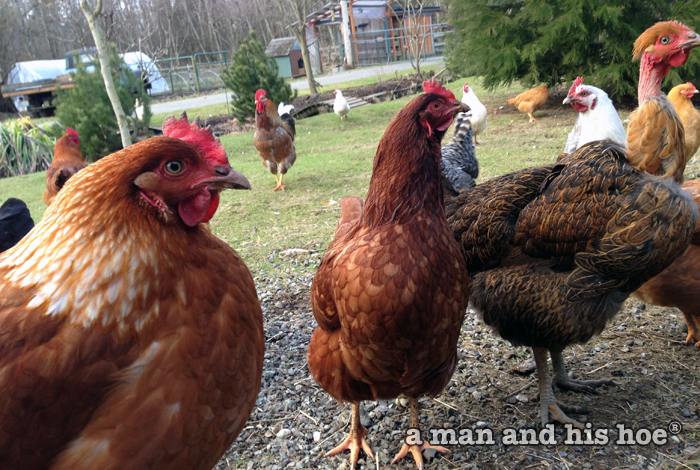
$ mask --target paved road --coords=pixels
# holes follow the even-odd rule
[[[322,85],[327,85],[376,76],[411,69],[410,62],[398,62],[392,64],[370,67],[364,67],[322,76],[315,79]],[[163,113],[172,113],[179,114],[181,111],[197,107],[226,103],[226,93],[220,93],[216,94],[208,95],[168,102],[152,104],[151,109],[152,113],[156,114]],[[434,65],[443,63],[443,58],[431,58],[423,61],[421,65]],[[308,88],[308,83],[304,80],[291,83],[292,89],[304,89]]]

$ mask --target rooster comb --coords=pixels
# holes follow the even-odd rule
[[[77,131],[75,129],[71,128],[67,128],[66,131],[67,134],[73,135],[77,137],[79,137],[79,135]]]
[[[435,81],[434,76],[431,80],[423,82],[423,89],[425,93],[433,93],[438,94],[448,99],[452,100],[457,101],[453,93],[449,90],[443,87],[440,81]]]
[[[178,120],[172,114],[165,119],[162,129],[165,136],[181,140],[196,146],[203,152],[205,160],[211,165],[222,165],[228,167],[229,164],[225,149],[219,140],[214,136],[210,126],[202,128],[199,123],[198,115],[190,125],[186,112],[183,112]]]
[[[266,96],[266,91],[263,89],[258,89],[255,95],[255,100],[257,101],[261,98],[265,96]]]
[[[685,30],[689,30],[689,28],[683,24],[677,21],[666,21],[656,23],[641,34],[634,43],[633,56],[633,60],[637,60],[650,46],[653,46],[658,38],[664,35],[675,34],[680,34]]]
[[[572,96],[575,94],[576,90],[579,86],[583,85],[584,80],[583,77],[577,77],[575,81],[573,83],[568,93],[568,96]]]

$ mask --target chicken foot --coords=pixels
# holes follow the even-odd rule
[[[395,464],[408,455],[409,451],[411,453],[416,463],[419,470],[423,470],[423,464],[422,451],[428,449],[433,449],[440,453],[450,453],[449,449],[439,446],[432,446],[426,440],[420,445],[408,445],[405,441],[399,453],[392,459],[392,464]],[[410,407],[410,412],[409,429],[419,429],[419,406],[417,398],[409,397]]]
[[[700,348],[700,330],[695,319],[692,315],[683,312],[688,328],[688,334],[686,340],[686,344],[691,344],[695,343],[696,347]]]
[[[277,182],[277,186],[271,191],[276,191],[280,190],[284,191],[284,189],[288,186],[283,185],[282,183],[284,174],[280,174],[279,177],[279,179],[277,179],[277,175],[275,175]]]
[[[559,402],[555,399],[553,390],[551,384],[551,378],[547,358],[548,349],[540,347],[533,347],[533,354],[536,362],[539,386],[540,398],[540,417],[542,426],[548,424],[550,416],[555,420],[563,424],[569,424],[580,429],[585,428],[581,423],[568,417],[565,412],[580,414],[584,414],[588,412],[585,408],[576,406],[568,405]]]
[[[366,428],[361,425],[360,416],[359,402],[353,402],[351,405],[351,424],[349,433],[345,440],[338,446],[326,453],[324,457],[327,457],[339,454],[346,450],[350,450],[350,469],[353,470],[357,463],[361,449],[373,460],[374,456],[370,447],[365,438],[368,432]]]
[[[530,122],[536,122],[537,120],[531,113],[527,113],[530,119],[529,123]]]
[[[561,352],[550,351],[555,378],[554,377],[554,382],[560,389],[578,392],[582,392],[594,394],[599,394],[596,388],[602,385],[614,385],[614,382],[610,379],[586,380],[579,380],[570,378],[567,372],[563,357],[563,353]]]

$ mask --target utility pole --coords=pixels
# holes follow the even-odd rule
[[[340,0],[341,12],[341,32],[342,34],[345,52],[345,61],[346,67],[351,69],[354,68],[353,48],[351,31],[350,30],[350,20],[349,15],[348,0]]]

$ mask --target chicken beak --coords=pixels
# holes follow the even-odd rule
[[[696,47],[700,46],[700,35],[694,32],[692,32],[687,34],[688,41],[684,42],[681,46],[686,50]]]
[[[565,105],[571,103],[574,99],[573,97],[569,96],[568,96],[563,100],[563,104]]]
[[[240,189],[251,190],[251,185],[245,176],[229,167],[224,167],[220,166],[215,168],[215,171],[218,176],[210,179],[206,181],[212,190],[233,189]]]
[[[471,109],[469,106],[464,103],[460,102],[456,102],[454,107],[451,110],[451,114],[455,115],[457,113],[461,113],[470,111]]]

